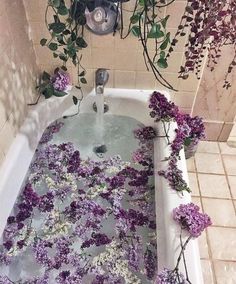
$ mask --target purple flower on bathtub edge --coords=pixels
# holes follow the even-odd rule
[[[51,82],[55,90],[60,91],[65,91],[69,85],[70,83],[70,81],[69,74],[63,71],[59,70],[51,77]]]
[[[195,238],[201,235],[201,234],[206,228],[212,224],[210,217],[206,214],[199,212],[199,207],[192,203],[188,203],[190,204],[182,204],[178,207],[173,210],[173,218],[181,227],[183,229],[187,230],[191,236]]]
[[[156,136],[156,131],[152,128],[154,127],[148,126],[146,127],[139,128],[134,130],[134,134],[135,138],[137,138],[141,143],[145,143],[149,140],[151,140],[155,138]]]

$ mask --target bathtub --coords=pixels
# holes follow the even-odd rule
[[[44,100],[37,105],[31,108],[25,121],[18,134],[14,140],[11,146],[4,162],[0,170],[0,198],[1,202],[0,215],[0,235],[2,235],[7,219],[12,209],[23,182],[36,148],[43,132],[48,125],[55,120],[65,115],[71,114],[77,111],[76,106],[73,106],[71,96],[79,90],[73,89],[71,95],[61,98],[51,98],[48,100]],[[183,203],[187,203],[191,201],[190,195],[186,193],[182,196],[170,189],[165,179],[159,176],[157,172],[166,166],[164,159],[169,155],[169,148],[165,138],[156,138],[154,144],[155,181],[156,195],[157,235],[158,257],[158,271],[162,270],[165,267],[170,268],[174,268],[179,251],[179,238],[178,236],[179,228],[172,219],[171,215],[172,209]],[[153,119],[149,116],[148,101],[152,91],[116,89],[106,88],[105,91],[105,100],[109,106],[109,113],[116,115],[121,115],[133,118],[148,126],[153,126],[158,132],[161,137],[164,133],[161,124],[154,123]],[[200,259],[197,241],[193,239],[189,244],[186,251],[186,255],[189,277],[193,284],[202,284],[203,282],[200,263]],[[93,112],[92,106],[96,98],[94,90],[86,93],[80,108],[80,113],[86,113]],[[182,171],[187,182],[188,178],[184,154],[182,151],[179,166]],[[170,132],[170,136],[174,136],[174,124],[171,125]]]

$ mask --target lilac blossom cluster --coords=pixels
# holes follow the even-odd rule
[[[186,284],[188,283],[184,277],[184,275],[176,270],[172,270],[165,268],[159,273],[156,279],[156,280],[155,284]]]
[[[59,70],[51,77],[51,82],[55,90],[60,91],[65,91],[68,87],[70,83],[70,79],[69,74],[63,71]]]
[[[183,148],[187,141],[193,141],[194,144],[198,144],[199,140],[205,137],[204,132],[204,127],[203,122],[201,118],[197,116],[192,118],[188,114],[184,114],[180,112],[179,108],[172,102],[167,99],[164,95],[158,92],[154,92],[150,97],[150,101],[149,108],[152,110],[149,115],[157,121],[161,121],[165,124],[171,121],[176,121],[177,127],[175,130],[175,136],[174,140],[170,144],[171,152],[168,158],[168,166],[166,170],[158,172],[160,175],[165,177],[168,181],[170,186],[173,190],[180,191],[187,190],[185,191],[190,191],[189,187],[183,178],[182,171],[178,169],[178,161],[180,152]],[[140,159],[141,154],[137,153],[135,159]],[[167,138],[169,133],[165,133]],[[165,126],[164,124],[164,129],[166,129]]]
[[[192,203],[188,203],[190,204],[181,204],[177,209],[176,207],[173,211],[173,219],[177,222],[178,222],[182,229],[186,230],[189,232],[190,236],[195,238],[201,235],[201,234],[206,228],[212,224],[211,221],[210,217],[206,214],[199,212],[199,207]]]
[[[56,122],[58,121],[55,122],[48,126],[46,130],[44,132],[41,138],[39,143],[42,144],[47,143],[53,139],[53,136],[54,134],[59,132],[60,130],[64,125],[64,123],[62,122]]]
[[[149,140],[153,140],[156,136],[156,132],[153,127],[149,126],[140,128],[134,130],[134,134],[135,138],[137,138],[141,143],[145,143]]]
[[[13,214],[9,217],[3,236],[3,241],[0,247],[0,271],[2,265],[11,266],[12,262],[26,250],[32,253],[32,262],[34,262],[46,272],[40,276],[32,279],[19,279],[19,281],[36,284],[48,284],[54,276],[53,282],[61,284],[74,284],[85,283],[87,275],[94,276],[90,283],[94,284],[107,283],[115,283],[120,284],[129,279],[130,283],[136,278],[136,271],[144,271],[142,278],[147,279],[147,284],[155,278],[157,261],[156,256],[156,250],[152,244],[142,240],[142,227],[151,234],[155,233],[156,229],[154,204],[150,204],[150,200],[153,200],[154,188],[150,181],[153,174],[152,145],[153,130],[148,128],[146,132],[140,131],[141,135],[140,148],[149,149],[145,156],[145,160],[140,159],[138,164],[133,165],[123,161],[117,156],[101,161],[94,161],[90,159],[82,159],[80,153],[72,143],[50,144],[46,141],[40,143],[30,168],[30,172],[22,191],[14,207]],[[114,264],[107,263],[106,269],[109,273],[104,274],[99,267],[93,264],[93,256],[90,251],[97,247],[101,253],[110,248],[114,250],[119,266],[119,273],[112,268]],[[49,136],[58,132],[62,126],[60,121],[46,129]],[[114,223],[114,230],[107,231],[107,222]],[[114,239],[119,241],[116,249],[112,246]],[[34,220],[34,215],[40,222],[40,227]],[[124,265],[128,265],[129,269],[121,269]],[[8,279],[3,274],[2,279]],[[129,203],[129,210],[125,207]]]
[[[174,119],[179,112],[179,110],[177,106],[172,102],[168,101],[168,100],[165,95],[155,91],[151,96],[150,98],[149,107],[152,111],[150,112],[150,116],[153,118],[155,118],[155,121],[167,121],[165,122],[171,121]]]

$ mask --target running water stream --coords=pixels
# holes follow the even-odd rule
[[[97,141],[96,142],[96,146],[94,147],[94,151],[97,155],[99,157],[103,157],[103,155],[107,150],[105,145],[104,136],[104,87],[100,85],[99,84],[96,88],[96,102],[97,108],[96,123],[95,128]]]

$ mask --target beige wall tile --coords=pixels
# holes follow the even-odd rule
[[[132,50],[133,49],[125,50],[117,50],[116,48],[114,56],[114,64],[113,68],[116,70],[119,70],[132,71],[136,69],[136,61],[137,55],[136,51]]]
[[[222,130],[224,123],[221,121],[216,121],[212,122],[208,121],[205,121],[204,124],[205,126],[206,140],[211,141],[218,141],[218,139]]]
[[[218,141],[225,142],[226,142],[230,135],[233,125],[233,123],[225,123],[223,126],[222,130],[218,139]]]
[[[0,151],[0,168],[5,158],[5,156],[1,150]]]
[[[114,84],[115,87],[118,88],[133,88],[133,86],[135,82],[135,72],[131,71],[115,71]]]
[[[215,198],[213,197],[220,198],[230,198],[230,193],[226,177],[223,175],[202,174],[198,174],[199,185],[200,187],[201,195],[205,197],[210,197]]]
[[[182,108],[186,108],[191,109],[192,107],[193,102],[195,95],[195,93],[193,92],[185,92],[179,91],[181,92],[176,92],[172,100],[175,104]]]
[[[35,95],[35,84],[38,72],[38,69],[36,65],[36,59],[31,40],[29,38],[29,27],[26,18],[23,2],[14,0],[10,1],[4,1],[0,5],[5,8],[1,10],[0,23],[0,31],[1,35],[0,44],[0,51],[1,55],[0,60],[0,78],[1,82],[0,91],[0,153],[6,154],[14,137],[22,123],[27,112],[27,102],[31,102]]]
[[[5,155],[6,155],[8,150],[11,145],[12,142],[14,138],[14,130],[12,126],[9,121],[10,120],[7,120],[4,125],[0,132],[0,148]]]
[[[176,28],[180,23],[181,17],[183,14],[186,6],[186,2],[184,1],[175,1],[173,4],[168,6],[166,12],[167,15],[170,15],[169,21],[167,26],[171,28]]]
[[[156,85],[155,79],[153,73],[151,72],[136,72],[136,83],[135,85],[137,89],[143,89],[154,90]]]

